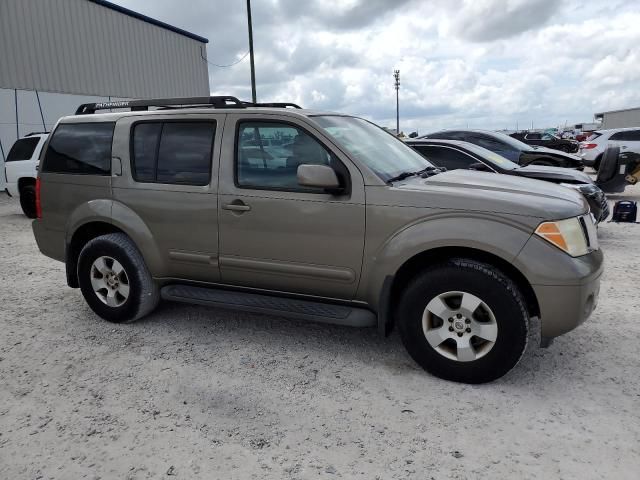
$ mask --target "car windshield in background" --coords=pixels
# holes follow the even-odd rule
[[[495,164],[500,168],[507,170],[514,170],[520,168],[520,166],[504,157],[485,148],[474,144],[469,143],[465,145],[465,149],[466,149],[480,157],[484,159]]]
[[[533,147],[510,136],[499,132],[494,132],[490,134],[498,141],[501,141],[508,144],[513,148],[520,151],[530,151]]]
[[[387,181],[402,173],[420,171],[433,166],[432,164],[410,147],[381,128],[363,119],[354,117],[331,115],[313,116],[316,122],[352,155],[372,169],[382,180]]]

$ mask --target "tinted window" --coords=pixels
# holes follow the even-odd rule
[[[425,135],[421,138],[445,139],[458,140],[465,140],[465,136],[463,132],[453,131],[442,131],[440,132],[436,132],[431,134]]]
[[[211,122],[146,122],[135,125],[133,132],[133,176],[136,181],[175,184],[197,185],[202,186],[209,184],[211,173],[212,152],[215,133],[215,124]]]
[[[156,177],[156,158],[162,124],[160,123],[141,123],[134,126],[133,143],[133,176],[136,181],[143,182],[154,182]]]
[[[277,189],[315,191],[323,190],[299,186],[297,179],[297,167],[302,164],[318,164],[329,165],[337,169],[338,161],[316,140],[302,130],[287,124],[260,122],[242,122],[238,130],[236,170],[238,186]]]
[[[7,162],[19,160],[26,160],[30,159],[34,152],[34,151],[38,144],[40,137],[31,137],[17,140],[13,145],[9,152],[7,157],[5,161]]]
[[[78,174],[109,175],[111,168],[111,151],[114,123],[88,123],[86,124],[62,124],[57,127],[50,141],[43,163],[43,172]]]
[[[621,141],[640,141],[640,130],[632,130],[628,131],[623,131],[615,133],[610,137],[610,140]]]
[[[539,140],[541,139],[541,135],[538,133],[530,133],[525,136],[525,138],[528,140]]]
[[[468,141],[483,147],[487,149],[495,152],[500,151],[511,150],[510,146],[507,144],[499,141],[487,136],[481,135],[473,135],[468,138]]]
[[[479,162],[476,159],[456,149],[442,146],[417,146],[416,149],[436,165],[445,167],[449,170],[458,169],[468,169],[471,164]]]

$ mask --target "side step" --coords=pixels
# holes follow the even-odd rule
[[[297,299],[273,296],[261,294],[206,288],[186,285],[169,285],[161,288],[161,297],[166,300],[253,312],[262,313],[333,324],[358,327],[372,327],[377,325],[377,316],[369,310],[361,308]]]

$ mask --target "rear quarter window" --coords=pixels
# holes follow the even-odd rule
[[[30,160],[38,144],[40,137],[31,137],[17,140],[13,145],[9,152],[5,161],[7,162],[23,160]]]
[[[53,133],[45,155],[42,167],[42,172],[93,175],[109,175],[111,170],[111,155],[113,132],[115,123],[111,122],[106,123],[92,123],[60,124]]]

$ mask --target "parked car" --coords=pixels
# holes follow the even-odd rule
[[[483,130],[446,130],[425,135],[418,138],[459,140],[475,144],[494,152],[522,166],[531,165],[551,166],[580,169],[584,168],[581,158],[575,155],[544,147],[530,146],[508,135],[502,133]]]
[[[405,141],[406,143],[423,155],[437,166],[444,167],[448,170],[463,169],[486,171],[509,175],[519,176],[547,181],[562,185],[579,191],[586,199],[597,222],[605,220],[609,214],[609,208],[606,196],[602,190],[596,185],[589,175],[573,169],[533,165],[521,166],[489,150],[471,143],[452,140],[441,140],[421,139]]]
[[[504,375],[516,365],[531,337],[543,344],[583,323],[596,307],[603,262],[596,231],[585,200],[578,192],[546,182],[505,175],[459,170],[443,172],[404,143],[368,121],[352,116],[248,104],[233,97],[127,101],[130,111],[95,113],[114,106],[110,103],[81,105],[77,115],[61,119],[48,140],[38,179],[38,218],[32,224],[38,247],[47,256],[66,263],[67,285],[80,289],[87,303],[100,317],[113,322],[130,322],[151,313],[162,299],[354,326],[375,326],[385,334],[397,325],[404,345],[418,364],[433,374],[450,380],[474,383],[487,382]],[[259,142],[261,138],[292,138],[290,156],[272,166],[272,155],[259,163],[243,162],[243,141],[252,136]],[[540,331],[531,329],[529,318],[540,318]]]
[[[5,161],[6,192],[11,196],[15,197],[19,197],[22,210],[27,217],[32,218],[36,218],[35,192],[35,188],[39,158],[43,146],[48,135],[48,131],[41,133],[31,133],[22,138],[18,139],[13,145],[10,150]]]
[[[517,132],[510,135],[512,137],[528,145],[546,147],[552,149],[563,151],[567,153],[576,153],[578,150],[578,142],[567,138],[561,138],[550,133],[530,132]]]
[[[597,130],[585,141],[579,144],[579,154],[585,165],[594,167],[598,171],[605,149],[609,146],[620,148],[621,153],[630,152],[640,153],[640,128],[621,128],[617,129]]]

